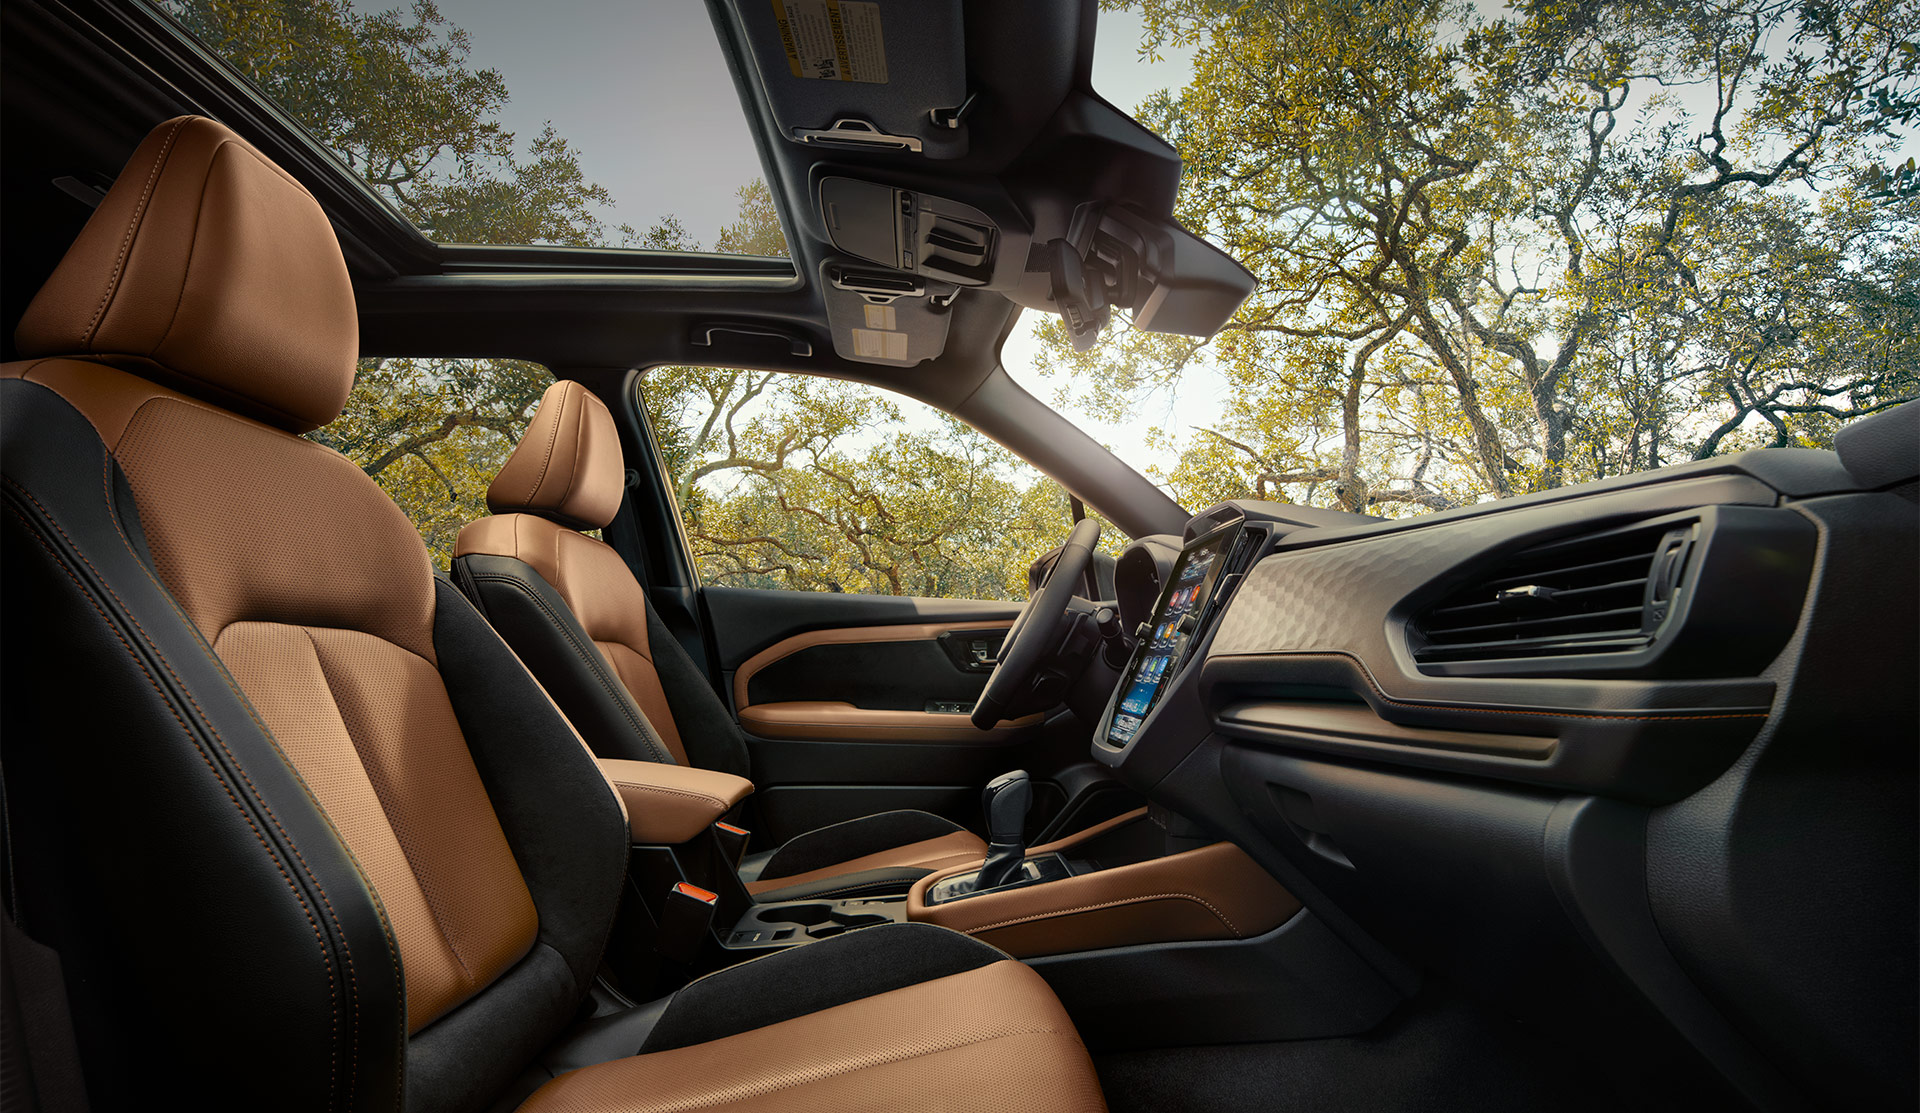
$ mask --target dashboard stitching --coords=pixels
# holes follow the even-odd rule
[[[1737,719],[1765,719],[1769,712],[1762,711],[1715,714],[1599,714],[1541,709],[1503,709],[1405,701],[1386,695],[1366,668],[1356,658],[1343,654],[1273,654],[1274,656],[1311,657],[1331,657],[1351,662],[1374,695],[1383,702],[1404,708],[1472,714],[1502,714],[1540,718],[1581,719],[1611,721],[1651,721],[1668,722]]]
[[[1156,900],[1173,899],[1188,900],[1203,906],[1220,920],[1237,939],[1242,934],[1229,918],[1210,902],[1196,895],[1185,893],[1161,893],[1120,899],[1094,904],[1037,913],[968,929],[968,934],[977,934],[1039,920]]]

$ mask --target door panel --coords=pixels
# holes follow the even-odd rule
[[[734,700],[739,709],[786,701],[843,699],[857,708],[925,712],[929,703],[974,703],[991,671],[990,661],[1010,624],[997,620],[845,627],[816,630],[791,636],[756,654],[735,671]]]
[[[1062,799],[1046,782],[1048,771],[1085,757],[1085,733],[1070,716],[1052,727],[1038,714],[984,732],[973,728],[967,716],[992,667],[977,658],[993,654],[1020,604],[709,587],[702,590],[726,691],[749,738],[758,813],[757,845],[771,845],[825,824],[897,808],[925,809],[978,829],[978,792],[987,780],[1009,769],[1027,767],[1040,782],[1032,819],[1041,824]]]

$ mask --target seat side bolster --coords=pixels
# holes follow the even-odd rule
[[[644,602],[652,662],[661,680],[664,698],[674,714],[675,726],[692,765],[743,775],[749,773],[750,761],[746,739],[730,710],[713,688],[704,670],[695,662],[661,618],[650,600]]]
[[[469,1110],[483,1107],[574,1018],[606,945],[627,866],[626,820],[617,797],[562,715],[510,649],[452,584],[438,580],[433,638],[448,696],[481,778],[538,913],[538,935],[534,950],[480,995],[415,1035],[409,1048],[408,1073],[416,1091],[413,1111]]]
[[[197,629],[146,565],[131,489],[86,417],[45,386],[10,378],[0,384],[0,445],[4,445],[5,672],[11,690],[35,695],[5,701],[4,751],[19,904],[68,969],[91,1101],[102,1107],[148,1101],[154,1077],[218,1077],[235,1092],[274,1092],[291,1108],[392,1110],[401,1099],[406,1028],[402,975],[385,913],[350,851]]]
[[[456,581],[476,595],[472,602],[533,672],[597,756],[674,764],[674,756],[594,642],[581,626],[559,593],[533,566],[515,557],[474,553],[455,557]]]

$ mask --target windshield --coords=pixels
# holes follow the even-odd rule
[[[1074,353],[1051,315],[1029,314],[1002,350],[1008,371],[1194,510],[1229,497],[1257,497],[1399,517],[1763,446],[1829,447],[1840,424],[1920,394],[1920,201],[1912,133],[1920,107],[1920,4],[1883,0],[1816,6],[1778,0],[1501,6],[1438,2],[1154,0],[1100,14],[1095,88],[1173,143],[1186,163],[1177,217],[1234,255],[1257,277],[1257,293],[1212,341],[1134,332],[1118,319],[1090,352]]]
[[[232,65],[428,237],[443,243],[567,245],[785,256],[785,241],[728,67],[703,4],[638,4],[615,0],[565,0],[536,4],[499,0],[281,0],[240,4],[217,0],[149,0],[215,54]]]

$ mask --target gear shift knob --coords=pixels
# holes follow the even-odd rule
[[[982,800],[989,841],[989,853],[979,874],[976,890],[993,888],[1016,879],[1025,857],[1024,825],[1032,800],[1031,780],[1024,770],[1016,770],[997,777],[986,786]]]

